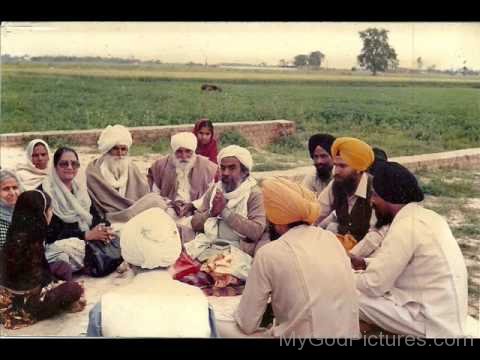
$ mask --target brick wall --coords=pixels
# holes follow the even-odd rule
[[[218,136],[225,132],[236,131],[246,138],[252,146],[259,147],[263,147],[271,143],[276,139],[284,135],[290,135],[295,133],[295,122],[284,120],[273,120],[271,121],[233,122],[221,123],[214,123],[215,131]],[[48,142],[52,140],[58,141],[60,139],[73,145],[96,145],[97,141],[102,129],[94,129],[90,130],[56,131],[1,134],[0,141],[1,146],[21,146],[36,138],[40,138]],[[187,125],[134,127],[130,128],[134,143],[138,144],[143,143],[151,143],[163,139],[168,139],[177,132],[192,131],[194,124],[185,124]]]

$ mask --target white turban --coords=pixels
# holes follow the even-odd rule
[[[221,160],[226,157],[234,157],[238,159],[250,172],[253,166],[253,160],[250,152],[245,148],[241,147],[237,145],[230,145],[221,150],[218,156],[218,164],[220,164]]]
[[[196,136],[192,133],[188,132],[181,132],[176,134],[171,137],[171,147],[174,153],[180,148],[185,148],[195,152],[197,147],[197,140]]]
[[[142,212],[131,219],[125,224],[122,230],[120,238],[121,253],[124,260],[131,264],[148,269],[153,269],[159,267],[167,267],[175,263],[181,252],[181,243],[180,236],[175,222],[162,208],[152,208]]]
[[[98,145],[99,151],[103,154],[108,152],[117,145],[126,145],[129,149],[132,144],[132,137],[128,129],[121,125],[113,125],[115,126],[108,125],[102,132],[98,140]]]

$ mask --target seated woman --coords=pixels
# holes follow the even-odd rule
[[[4,246],[6,239],[8,229],[10,225],[14,208],[21,191],[21,186],[17,176],[14,172],[3,168],[0,172],[0,249]]]
[[[53,217],[48,228],[46,254],[48,262],[60,260],[66,261],[71,265],[74,272],[80,270],[84,267],[85,247],[85,241],[94,240],[109,241],[112,235],[110,229],[99,223],[106,222],[101,219],[92,203],[87,191],[85,183],[77,180],[76,178],[80,164],[78,156],[75,150],[67,147],[61,147],[54,153],[53,167],[46,178],[38,189],[50,195],[52,199]]]
[[[213,125],[211,121],[205,118],[198,120],[195,124],[193,132],[197,138],[198,142],[196,154],[206,157],[211,161],[217,164],[217,157],[218,153],[217,146],[217,142],[214,136],[214,130]]]
[[[63,310],[70,311],[78,311],[84,308],[85,302],[82,296],[84,292],[82,287],[76,282],[55,281],[45,257],[44,242],[46,238],[48,224],[52,217],[51,200],[49,196],[37,190],[23,192],[19,197],[14,211],[5,246],[0,252],[0,311],[0,321],[6,329],[16,329],[33,324],[37,321],[50,317]]]
[[[50,158],[50,150],[48,144],[44,141],[40,139],[33,139],[28,145],[26,149],[26,161],[17,165],[16,170],[17,175],[25,190],[32,190],[38,187],[42,182],[48,173],[48,166]]]

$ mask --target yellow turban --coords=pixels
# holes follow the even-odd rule
[[[369,145],[362,141],[358,139],[349,137],[342,137],[336,139],[332,146],[331,153],[332,157],[339,156],[352,168],[358,171],[366,171],[374,161],[374,154],[372,149]]]
[[[267,219],[273,224],[284,225],[302,221],[311,224],[317,220],[320,214],[320,206],[315,197],[314,193],[300,185],[284,179],[275,178],[265,179],[262,183],[262,188]]]

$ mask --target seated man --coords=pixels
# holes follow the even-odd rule
[[[382,237],[382,232],[374,228],[376,220],[369,202],[372,188],[372,178],[366,171],[374,161],[374,155],[370,146],[362,141],[354,138],[343,137],[336,139],[332,146],[332,156],[334,160],[334,180],[323,190],[318,199],[320,204],[320,215],[317,221],[320,226],[337,234],[347,250],[351,250],[356,243],[362,241],[366,235],[374,237]]]
[[[316,134],[311,136],[309,140],[308,145],[310,156],[313,161],[315,172],[306,175],[302,183],[304,187],[315,193],[317,197],[332,179],[333,160],[331,154],[331,149],[332,145],[336,138],[329,134]]]
[[[181,243],[176,224],[164,210],[157,208],[147,210],[133,218],[124,226],[121,236],[121,247],[122,257],[129,263],[136,274],[131,283],[113,290],[102,296],[100,302],[96,304],[90,312],[87,336],[130,337],[216,337],[215,319],[209,307],[208,300],[199,288],[173,280],[167,268],[176,262],[181,252]]]
[[[193,133],[183,132],[172,136],[171,141],[172,153],[157,160],[148,171],[148,177],[150,188],[153,192],[159,193],[169,205],[169,209],[167,211],[175,220],[192,215],[195,208],[200,206],[201,202],[199,200],[213,183],[217,169],[217,165],[204,156],[194,154],[197,147],[197,138]]]
[[[313,194],[299,185],[286,180],[274,179],[265,179],[262,184],[267,219],[271,225],[271,238],[279,238],[262,247],[257,253],[235,316],[239,328],[246,334],[252,334],[260,330],[259,326],[270,297],[274,318],[274,326],[266,332],[275,337],[333,338],[344,337],[359,337],[358,305],[353,274],[349,263],[349,259],[344,249],[332,233],[311,225],[319,215],[319,206]]]
[[[467,273],[464,259],[457,242],[444,218],[432,211],[425,209],[418,204],[424,197],[414,176],[404,167],[396,163],[383,163],[376,172],[373,182],[374,191],[371,200],[378,219],[392,224],[380,248],[373,257],[367,260],[352,256],[352,265],[357,269],[366,269],[356,275],[356,285],[359,293],[360,319],[392,333],[422,337],[457,337],[464,336],[468,309]]]
[[[212,185],[203,198],[203,202],[192,218],[191,223],[193,230],[198,233],[202,233],[213,242],[220,239],[242,250],[252,256],[258,247],[269,241],[265,236],[266,220],[262,194],[250,172],[253,166],[253,162],[250,152],[246,149],[236,145],[232,145],[223,149],[218,156],[221,174],[221,182]],[[190,239],[184,239],[185,243]]]
[[[131,161],[127,155],[132,142],[132,137],[127,128],[121,125],[109,126],[101,133],[98,143],[101,156],[93,161],[87,166],[86,175],[88,191],[94,205],[102,217],[105,216],[110,223],[124,223],[137,214],[152,207],[166,208],[165,201],[157,194],[150,193],[146,177],[140,173],[139,169]]]

